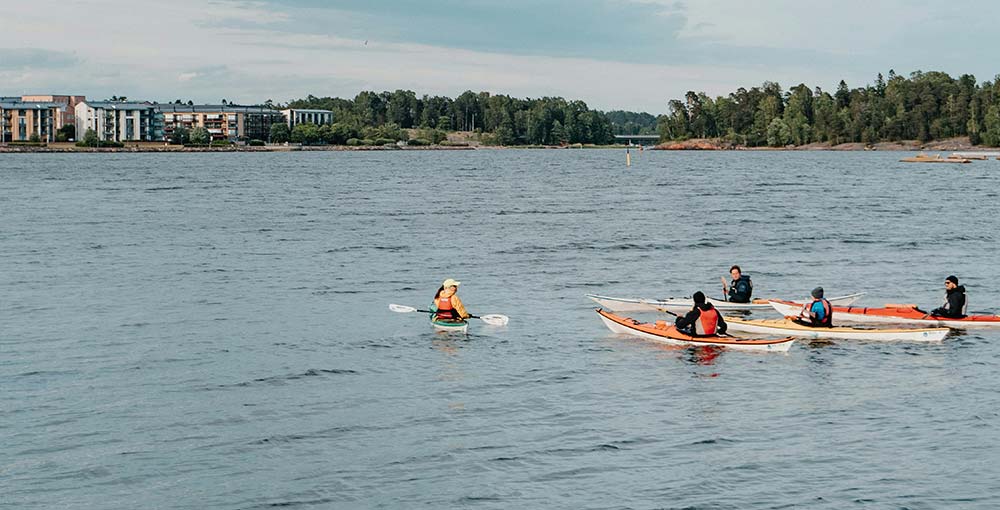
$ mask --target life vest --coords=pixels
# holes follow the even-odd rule
[[[707,310],[701,309],[699,307],[700,313],[699,317],[695,322],[695,333],[700,336],[707,336],[715,334],[718,323],[718,311],[713,307]]]
[[[828,327],[832,327],[832,307],[828,300],[822,299],[814,299],[809,308],[811,313],[812,307],[816,302],[820,302],[824,309],[824,315],[823,319],[818,321],[814,320],[813,322],[815,326]]]
[[[438,318],[448,319],[457,318],[451,300],[451,296],[448,297],[441,297],[436,300],[437,311],[436,314]]]

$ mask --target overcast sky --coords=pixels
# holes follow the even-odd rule
[[[980,82],[1000,73],[996,50],[1000,45],[1000,1],[842,0],[838,2],[706,0],[679,2],[664,0],[270,0],[32,0],[2,6],[0,14],[0,96],[30,93],[83,94],[100,100],[116,94],[146,100],[259,103],[267,99],[282,101],[312,95],[352,98],[361,90],[411,89],[420,94],[456,95],[467,89],[525,97],[558,96],[583,99],[593,108],[665,112],[667,101],[692,90],[718,95],[771,80],[787,88],[800,83],[832,90],[842,78],[852,87],[872,82],[877,73],[941,70],[956,76],[972,72]]]

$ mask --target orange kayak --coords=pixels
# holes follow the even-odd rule
[[[1000,316],[994,315],[970,315],[963,318],[949,318],[930,315],[911,304],[900,304],[881,307],[859,307],[853,306],[832,308],[834,324],[839,321],[861,323],[915,324],[927,326],[945,326],[958,329],[973,328],[1000,327]],[[771,300],[772,307],[781,314],[787,316],[796,316],[802,309],[802,305],[785,301],[775,301]]]
[[[626,334],[650,340],[673,345],[690,346],[717,346],[737,350],[776,352],[787,352],[796,339],[792,337],[774,340],[760,339],[741,339],[725,336],[703,336],[695,337],[678,331],[673,325],[669,325],[664,321],[657,321],[653,323],[641,323],[633,319],[613,314],[597,308],[597,312],[601,317],[603,322],[612,332]]]

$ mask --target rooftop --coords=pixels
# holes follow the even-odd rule
[[[279,111],[263,107],[234,105],[230,104],[224,105],[198,105],[176,104],[167,103],[153,105],[158,112],[165,113],[220,113],[225,112],[248,113],[270,113],[279,114]]]

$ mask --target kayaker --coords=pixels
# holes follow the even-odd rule
[[[721,314],[715,309],[711,303],[707,303],[705,295],[700,291],[693,294],[694,307],[685,316],[676,318],[675,325],[677,330],[693,336],[712,336],[725,334],[727,326]]]
[[[958,285],[958,278],[953,275],[946,277],[945,284],[946,293],[944,302],[942,306],[931,311],[930,315],[935,316],[951,318],[962,318],[966,317],[967,301],[965,291],[965,287]]]
[[[456,293],[460,282],[448,277],[442,284],[435,296],[434,301],[430,308],[435,314],[435,319],[438,320],[460,322],[470,317]]]
[[[794,321],[800,324],[815,327],[833,327],[832,320],[833,311],[832,306],[828,301],[824,299],[824,291],[822,287],[817,287],[811,291],[812,302],[805,306],[799,316]],[[809,315],[802,315],[807,312]]]
[[[734,264],[729,271],[733,281],[728,286],[724,277],[720,277],[723,285],[723,290],[727,297],[727,301],[737,303],[750,303],[752,298],[752,293],[753,287],[750,277],[742,274],[740,266]]]

